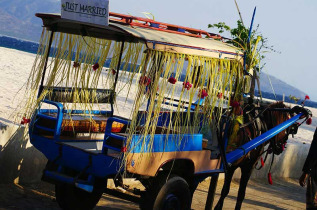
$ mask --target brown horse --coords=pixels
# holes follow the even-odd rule
[[[243,116],[244,124],[239,126],[240,128],[237,134],[238,143],[239,144],[235,146],[238,147],[260,135],[264,132],[270,129],[287,120],[289,116],[288,112],[283,112],[282,109],[286,107],[282,102],[278,102],[272,104],[268,106],[257,108],[253,103],[249,103],[244,106],[243,111]],[[228,195],[230,188],[231,181],[234,173],[236,169],[240,167],[241,171],[241,177],[236,206],[235,205],[235,209],[241,209],[242,203],[245,197],[246,187],[251,175],[254,168],[259,159],[263,153],[265,145],[264,144],[251,151],[231,165],[227,170],[223,187],[220,198],[215,208],[216,209],[222,209],[225,197]],[[270,140],[269,149],[275,154],[280,154],[283,150],[286,142],[288,138],[288,132],[284,130]]]

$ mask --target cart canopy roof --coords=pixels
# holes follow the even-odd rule
[[[235,58],[243,55],[242,51],[238,48],[220,41],[208,38],[199,38],[176,33],[172,33],[164,31],[156,30],[149,28],[134,26],[121,22],[110,20],[109,26],[103,26],[82,22],[65,19],[61,18],[61,14],[51,14],[37,13],[36,16],[42,19],[44,27],[45,27],[49,30],[56,32],[61,32],[80,35],[112,40],[132,42],[145,42],[148,48],[166,51],[212,57],[221,58]]]

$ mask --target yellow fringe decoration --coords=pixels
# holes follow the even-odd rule
[[[178,134],[175,143],[179,145],[183,134],[193,134],[198,132],[198,128],[201,124],[210,125],[212,120],[215,107],[218,107],[217,112],[221,113],[224,106],[229,106],[231,100],[240,100],[242,96],[243,76],[243,67],[237,55],[237,59],[224,59],[147,49],[144,43],[124,43],[124,48],[116,93],[125,95],[125,102],[131,99],[130,95],[135,95],[133,105],[129,105],[131,112],[131,123],[128,130],[127,149],[131,146],[132,135],[137,133],[144,136],[140,141],[144,153],[151,152],[153,145],[153,139],[157,129],[157,124],[163,110],[174,114],[174,118],[170,120],[169,125],[162,128],[162,132],[168,134]],[[41,101],[51,94],[51,87],[71,87],[74,97],[70,100],[74,103],[63,103],[65,109],[70,110],[80,109],[90,111],[97,108],[104,111],[105,107],[99,104],[94,92],[90,95],[87,89],[92,88],[113,89],[115,78],[114,72],[116,72],[122,43],[114,41],[61,33],[54,33],[51,55],[48,61],[44,83],[45,87],[38,99],[37,96],[43,72],[51,32],[43,30],[40,47],[33,66],[26,88],[27,101],[23,113],[26,118],[30,118],[35,109],[39,107]],[[147,115],[142,125],[138,118],[139,112],[147,109]],[[192,88],[184,88],[183,82],[191,84]],[[148,146],[145,140],[148,135],[152,136]],[[194,104],[205,97],[205,101],[200,105]],[[104,67],[105,63],[110,63],[109,69]],[[175,84],[171,83],[170,78],[176,79]],[[186,108],[194,106],[194,111]],[[125,153],[125,159],[129,153],[129,151]],[[99,67],[94,69],[97,62]],[[170,103],[166,103],[168,97]],[[193,121],[190,115],[194,116]]]
[[[30,118],[33,112],[44,98],[50,95],[52,87],[72,87],[72,92],[75,97],[67,100],[74,103],[63,103],[65,109],[70,110],[80,109],[83,110],[93,110],[96,104],[100,110],[95,91],[90,94],[87,89],[95,89],[99,88],[104,89],[112,89],[114,85],[115,73],[117,67],[122,43],[109,40],[86,37],[62,33],[54,33],[51,51],[47,66],[44,82],[45,87],[38,99],[37,97],[38,91],[42,77],[46,58],[48,53],[48,45],[51,32],[44,29],[41,37],[39,50],[30,74],[26,88],[26,94],[27,98],[26,103],[23,108],[23,117]],[[144,60],[142,58],[145,45],[141,43],[125,43],[123,57],[121,63],[121,69],[119,77],[119,81],[126,86],[121,86],[117,93],[125,89],[129,89],[132,83],[133,78],[138,71],[139,66],[137,64],[139,60]],[[110,63],[110,68],[103,67],[105,63]],[[98,69],[94,69],[95,64],[99,65]],[[134,64],[129,66],[129,63]],[[130,68],[128,73],[128,66]]]

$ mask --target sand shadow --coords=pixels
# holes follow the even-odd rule
[[[8,140],[2,139],[2,143],[0,151],[0,183],[14,183],[12,182],[21,183],[32,183],[39,182],[41,178],[42,171],[46,163],[46,157],[37,150],[29,143],[28,136],[25,132],[26,132],[25,127],[18,127],[13,134]],[[9,128],[9,126],[2,126],[1,131],[6,133],[6,130],[13,129],[14,127]]]

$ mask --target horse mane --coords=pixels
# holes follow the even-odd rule
[[[283,108],[287,107],[284,103],[283,101],[276,101],[278,102],[271,103],[269,106],[269,108]]]

